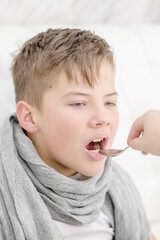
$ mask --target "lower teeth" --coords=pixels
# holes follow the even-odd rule
[[[98,153],[100,149],[95,149],[97,150],[89,150],[90,152],[94,152]]]

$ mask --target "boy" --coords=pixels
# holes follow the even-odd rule
[[[114,66],[113,55],[107,42],[89,31],[84,31],[77,29],[51,29],[39,34],[25,43],[18,54],[13,60],[12,71],[15,88],[17,107],[16,114],[7,119],[1,129],[0,140],[1,151],[0,160],[0,206],[2,210],[0,214],[0,229],[1,239],[33,239],[39,240],[50,239],[88,239],[143,240],[150,240],[150,228],[139,196],[130,178],[108,157],[107,159],[99,153],[100,149],[110,148],[112,144],[118,125],[117,94],[114,83]]]

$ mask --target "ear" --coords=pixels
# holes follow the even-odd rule
[[[34,107],[29,104],[28,103],[24,101],[19,101],[21,102],[18,102],[16,110],[17,116],[18,119],[20,124],[27,132],[32,134],[37,132],[38,128],[36,125],[36,123],[34,121]]]

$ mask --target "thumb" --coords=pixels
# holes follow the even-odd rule
[[[143,151],[143,139],[138,137],[136,138],[135,138],[132,140],[131,140],[129,144],[133,149]]]

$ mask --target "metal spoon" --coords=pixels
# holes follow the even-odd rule
[[[99,153],[105,155],[113,157],[117,156],[122,153],[131,146],[128,146],[122,150],[118,149],[108,149],[100,150]]]

